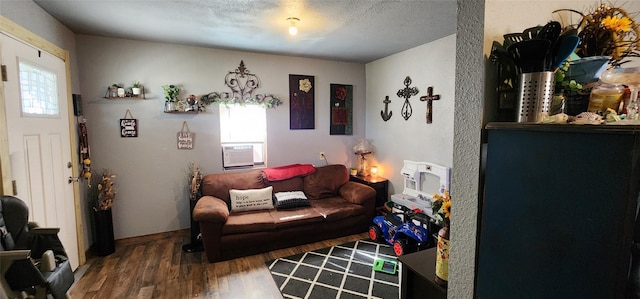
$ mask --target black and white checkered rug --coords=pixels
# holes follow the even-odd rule
[[[378,258],[389,260],[396,260],[392,247],[385,244],[374,243],[370,239],[343,244],[278,259],[266,262],[274,280],[281,291],[284,298],[303,298],[307,299],[326,298],[399,298],[399,286],[401,279],[401,265],[399,262],[396,274],[394,275],[373,271],[373,262]]]

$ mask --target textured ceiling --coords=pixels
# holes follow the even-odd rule
[[[365,63],[453,34],[456,29],[456,0],[434,1],[430,0],[203,0],[160,1],[146,0],[130,0],[126,1],[106,0],[33,0],[40,6],[75,33],[130,39],[173,43],[218,48]],[[298,36],[288,36],[288,17],[300,18]]]

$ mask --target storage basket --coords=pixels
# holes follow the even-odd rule
[[[543,115],[549,115],[554,91],[554,72],[537,72],[533,73],[524,73],[519,76],[518,96],[517,119],[518,122],[536,122],[541,120]]]

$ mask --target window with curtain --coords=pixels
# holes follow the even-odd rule
[[[220,132],[221,144],[223,148],[232,146],[236,147],[253,146],[253,161],[254,165],[265,165],[266,157],[266,111],[264,107],[257,105],[229,105],[219,104],[220,120]]]

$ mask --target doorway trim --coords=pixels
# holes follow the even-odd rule
[[[72,166],[72,177],[78,177],[79,173],[78,164],[74,162],[78,160],[77,145],[77,135],[74,129],[75,125],[73,118],[73,108],[70,65],[69,58],[69,52],[48,41],[5,17],[0,15],[0,31],[9,35],[25,43],[59,58],[65,62],[66,76],[67,102],[70,142]],[[7,125],[7,121],[5,107],[4,88],[3,84],[0,84],[0,124],[4,124],[0,128],[0,173],[2,176],[2,181],[0,185],[0,194],[5,195],[13,195],[12,178],[10,171],[10,166]],[[76,220],[76,234],[78,250],[79,265],[85,264],[86,260],[83,235],[83,225],[79,193],[79,183],[73,183],[74,203],[74,212]]]

